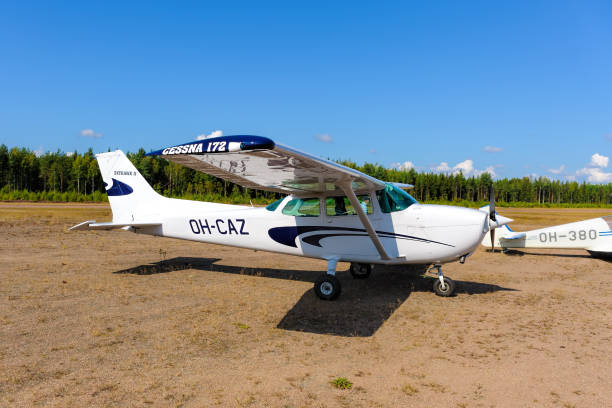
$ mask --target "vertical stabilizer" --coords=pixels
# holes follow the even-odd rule
[[[113,214],[113,223],[132,223],[144,219],[151,219],[151,216],[159,215],[160,205],[165,198],[156,193],[127,157],[120,149],[112,152],[97,154],[96,156]]]

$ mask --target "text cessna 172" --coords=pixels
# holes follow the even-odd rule
[[[437,270],[438,279],[434,280],[434,292],[441,296],[451,296],[455,288],[454,282],[443,275],[441,264],[455,261],[463,262],[477,247],[487,232],[513,220],[495,215],[493,202],[489,212],[457,207],[420,204],[400,187],[409,187],[387,183],[345,166],[309,155],[276,143],[265,137],[243,135],[210,138],[178,145],[149,153],[249,188],[278,192],[289,195],[263,208],[166,198],[156,193],[120,150],[98,154],[97,158],[113,214],[113,222],[105,223],[86,221],[71,228],[75,230],[103,230],[121,228],[139,233],[323,259],[328,261],[327,272],[314,283],[315,292],[321,299],[332,300],[340,294],[341,287],[335,273],[338,261],[351,262],[350,271],[354,278],[365,278],[369,276],[373,264],[428,264]]]
[[[506,225],[501,228],[496,238],[484,237],[482,245],[487,246],[500,247],[504,249],[530,248],[553,249],[580,249],[588,251],[593,257],[602,258],[612,258],[612,215],[602,217],[522,232],[514,232]]]

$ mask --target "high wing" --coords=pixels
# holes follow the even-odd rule
[[[301,152],[289,147],[274,143],[271,139],[259,136],[244,135],[208,138],[176,145],[148,153],[147,156],[156,155],[161,156],[171,161],[202,172],[218,177],[247,188],[271,191],[287,194],[301,195],[317,193],[344,194],[343,186],[348,182],[355,193],[365,192],[386,187],[384,182],[351,168]]]

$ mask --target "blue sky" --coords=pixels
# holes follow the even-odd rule
[[[220,130],[223,134],[257,134],[323,157],[378,163],[387,167],[401,165],[434,171],[492,172],[498,177],[543,176],[612,183],[612,3],[608,1],[442,2],[109,2],[17,2],[0,3],[0,143],[45,151],[94,149],[153,150]]]

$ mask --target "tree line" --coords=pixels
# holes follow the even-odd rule
[[[490,186],[494,185],[497,202],[513,205],[528,204],[536,205],[597,206],[612,204],[612,184],[591,184],[584,182],[551,180],[545,177],[533,178],[508,178],[493,180],[488,173],[467,177],[461,173],[453,174],[418,172],[414,169],[406,171],[386,168],[380,165],[367,163],[360,166],[350,161],[341,161],[340,163],[382,180],[410,184],[415,187],[409,192],[419,201],[470,204],[487,202]],[[3,143],[0,147],[0,199],[7,200],[17,199],[61,201],[106,201],[104,185],[92,150],[82,153],[75,152],[67,154],[59,150],[38,155],[27,148],[9,148]],[[141,148],[137,153],[127,153],[128,157],[155,190],[166,196],[215,201],[242,203],[266,203],[279,198],[279,194],[244,188],[223,180],[168,161],[158,156],[145,156],[146,152]]]

